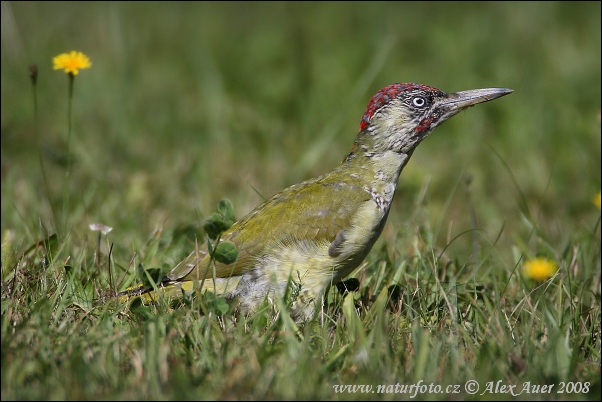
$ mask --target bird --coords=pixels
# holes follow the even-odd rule
[[[323,302],[323,298],[329,288],[343,279],[362,263],[381,233],[388,217],[400,175],[418,145],[439,125],[469,107],[510,94],[514,90],[506,88],[487,88],[448,93],[427,85],[412,83],[394,83],[379,90],[370,100],[359,124],[359,129],[350,151],[334,169],[322,175],[291,186],[273,195],[221,234],[219,242],[231,242],[238,251],[238,258],[233,262],[221,263],[212,258],[206,244],[199,246],[162,278],[157,287],[139,285],[118,294],[122,297],[140,296],[149,301],[159,292],[165,296],[181,296],[199,289],[206,289],[236,303],[237,310],[252,314],[265,300],[272,301],[287,294],[293,298],[288,305],[292,319],[299,322],[312,319]],[[286,292],[292,285],[294,292]]]

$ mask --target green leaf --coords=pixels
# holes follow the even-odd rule
[[[159,284],[162,280],[164,275],[162,270],[159,268],[149,268],[147,271],[140,262],[137,268],[137,272],[143,286],[150,288],[152,288]]]
[[[144,306],[140,297],[136,297],[131,303],[129,307],[129,310],[136,316],[144,320],[151,318],[153,314],[152,313],[150,309],[146,306]]]
[[[225,223],[230,223],[230,227],[234,222],[235,218],[233,210],[233,206],[229,199],[222,199],[218,204],[217,210],[221,214],[224,219]]]
[[[51,260],[57,255],[58,249],[59,248],[58,239],[56,234],[51,234],[44,242],[44,246],[47,254]]]
[[[132,312],[133,311],[137,309],[143,305],[140,297],[135,297],[130,304],[129,308]]]
[[[215,314],[222,315],[227,313],[230,308],[227,300],[223,297],[218,296],[210,292],[209,292],[202,295],[201,306],[202,311],[205,316],[211,312]]]
[[[146,271],[151,277],[153,281],[156,285],[161,283],[163,279],[164,275],[162,269],[160,268],[150,268]]]
[[[226,314],[230,308],[227,300],[222,297],[218,297],[210,293],[205,299],[204,307],[204,313],[206,314],[210,312],[220,315]]]
[[[203,228],[206,234],[213,240],[217,238],[219,234],[226,230],[231,226],[222,217],[219,213],[214,213],[204,222]]]
[[[142,264],[140,262],[137,267],[137,274],[140,279],[140,280],[144,280],[144,278],[146,278],[145,270]]]
[[[362,322],[357,312],[355,307],[353,294],[349,293],[351,294],[346,295],[343,301],[343,314],[345,318],[346,326],[346,332],[349,339],[351,343],[363,341],[366,337],[366,333]]]
[[[233,225],[235,217],[234,216],[233,207],[230,201],[226,199],[222,199],[218,204],[217,208],[218,212],[212,214],[204,223],[203,228],[209,237],[214,240],[223,232],[228,229]]]
[[[225,298],[219,297],[217,298],[216,299],[216,303],[215,307],[218,313],[222,314],[222,315],[228,312],[229,306]]]
[[[215,260],[221,263],[226,264],[230,264],[236,261],[240,252],[236,248],[236,247],[233,243],[224,241],[219,243],[215,249],[214,256]]]

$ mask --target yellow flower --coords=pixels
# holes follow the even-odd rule
[[[522,269],[525,276],[531,279],[538,281],[544,281],[552,277],[556,273],[558,269],[557,264],[553,261],[545,258],[539,257],[534,259],[529,260],[524,263]]]
[[[601,194],[600,192],[595,195],[594,194],[593,201],[594,204],[600,211],[601,207]]]
[[[53,58],[53,69],[56,70],[64,69],[67,74],[77,75],[80,69],[90,68],[92,64],[87,56],[81,52],[72,51],[69,53],[64,53],[57,56]]]

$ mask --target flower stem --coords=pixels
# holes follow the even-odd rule
[[[72,118],[72,104],[74,80],[74,75],[69,72],[68,107],[68,118],[67,149],[67,164],[66,175],[63,190],[63,222],[62,233],[65,237],[67,233],[68,216],[68,212],[70,204],[70,184],[71,162],[72,158],[71,153],[71,138],[72,126],[71,122]]]

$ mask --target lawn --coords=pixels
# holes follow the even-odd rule
[[[2,399],[447,399],[600,400],[601,394],[600,190],[601,186],[601,57],[600,2],[466,3],[339,3],[266,3],[2,2],[1,116],[1,237],[2,241],[1,366]],[[377,90],[393,82],[418,82],[449,92],[488,87],[513,88],[515,93],[468,110],[448,121],[420,145],[402,174],[384,232],[363,264],[348,277],[359,280],[359,289],[347,293],[331,288],[318,319],[296,324],[281,303],[248,316],[218,309],[211,294],[140,305],[111,297],[114,293],[138,282],[138,266],[167,271],[205,239],[203,224],[224,197],[231,201],[238,219],[281,189],[333,169],[349,151],[368,101]],[[74,77],[71,98],[69,74],[52,68],[52,57],[73,50],[84,52],[93,64]],[[527,274],[526,262],[543,257],[553,272],[539,279]],[[104,224],[113,230],[92,230],[92,224]]]

